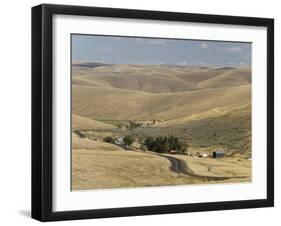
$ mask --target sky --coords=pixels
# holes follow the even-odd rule
[[[165,39],[152,38],[107,36],[85,35],[72,35],[72,62],[95,62],[113,64],[163,64],[185,66],[251,66],[251,43],[214,41],[202,40]]]

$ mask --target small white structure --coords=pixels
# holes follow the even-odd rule
[[[203,155],[202,153],[202,158],[208,158],[208,154],[204,153]]]
[[[124,143],[123,138],[121,137],[117,138],[114,140],[114,142],[117,146],[118,145],[123,145]]]

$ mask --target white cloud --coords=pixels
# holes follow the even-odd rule
[[[186,66],[187,64],[187,62],[185,61],[180,61],[182,62],[178,62],[175,64],[182,66]]]
[[[209,45],[208,44],[203,42],[203,43],[200,44],[200,47],[203,49],[208,49],[209,47]]]
[[[238,53],[242,52],[242,48],[240,47],[229,47],[224,50],[227,52]]]

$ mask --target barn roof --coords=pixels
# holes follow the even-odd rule
[[[221,150],[218,150],[214,152],[217,154],[225,154],[225,151]]]

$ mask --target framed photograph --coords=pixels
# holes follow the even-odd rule
[[[274,19],[152,11],[43,4],[32,8],[32,217],[41,221],[47,221],[175,213],[184,212],[269,207],[274,205],[274,36]]]

